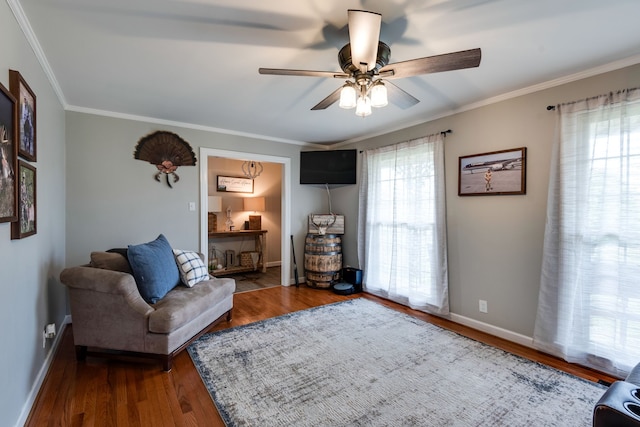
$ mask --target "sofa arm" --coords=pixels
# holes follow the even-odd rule
[[[145,317],[154,310],[141,296],[136,285],[135,280],[131,274],[110,270],[84,266],[65,268],[60,275],[60,279],[63,284],[71,288],[93,291],[108,294],[112,294],[121,295],[131,308]]]
[[[593,427],[640,427],[640,400],[637,394],[638,388],[636,385],[626,381],[616,381],[609,387],[594,407],[593,416]]]
[[[631,371],[628,375],[624,381],[629,382],[637,386],[640,386],[640,363],[638,363]]]

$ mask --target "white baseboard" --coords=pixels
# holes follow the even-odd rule
[[[270,267],[272,267],[281,266],[282,262],[280,261],[271,261],[266,263],[267,268]]]
[[[43,364],[36,377],[18,420],[15,426],[17,427],[22,426],[25,424],[48,372],[52,363],[58,347],[61,342],[64,331],[67,325],[71,323],[71,315],[66,315],[62,322],[49,350]]]
[[[492,335],[524,346],[530,348],[534,348],[533,343],[533,338],[505,329],[470,318],[453,313],[450,313],[450,320],[463,325]]]

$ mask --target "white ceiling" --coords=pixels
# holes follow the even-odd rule
[[[9,0],[17,14],[26,16],[25,32],[35,35],[35,48],[50,71],[66,109],[72,110],[145,117],[156,120],[266,137],[271,139],[326,144],[357,139],[412,125],[515,91],[599,67],[640,62],[640,0],[270,0]],[[349,41],[346,26],[349,7],[383,13],[381,40],[391,46],[391,62],[481,47],[482,53],[481,67],[395,80],[396,84],[422,102],[404,111],[391,104],[363,119],[335,105],[317,112],[309,109],[340,86],[343,80],[305,77],[258,75],[258,67],[340,71],[336,52]]]

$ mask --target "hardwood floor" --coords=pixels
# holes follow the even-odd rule
[[[236,282],[236,293],[244,292],[273,287],[281,285],[281,266],[275,266],[273,267],[268,267],[266,272],[264,273],[260,271],[241,273],[227,276],[233,278]]]
[[[183,352],[174,359],[173,369],[168,373],[163,372],[159,362],[141,359],[111,360],[88,358],[86,362],[76,363],[73,344],[72,329],[71,325],[63,331],[63,336],[49,371],[25,426],[225,426],[218,413],[187,352]],[[575,365],[487,334],[366,294],[340,296],[326,290],[312,289],[302,285],[298,287],[277,287],[236,294],[234,298],[233,321],[223,322],[211,330],[219,330],[325,304],[361,297],[369,299],[480,341],[592,381],[616,381],[613,377]]]

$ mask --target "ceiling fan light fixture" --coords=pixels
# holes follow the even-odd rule
[[[377,108],[383,107],[389,104],[388,103],[387,88],[381,80],[379,80],[375,83],[374,83],[370,90],[371,100],[371,106]]]
[[[368,96],[360,96],[357,101],[356,110],[356,115],[361,117],[365,117],[371,114],[372,110],[371,109],[371,101]]]
[[[340,95],[339,108],[350,109],[356,107],[356,93],[355,89],[351,83],[347,82],[342,88]]]
[[[348,25],[352,62],[356,68],[365,72],[372,70],[376,65],[376,61],[381,23],[381,16],[379,13],[360,10],[350,10],[348,12]]]
[[[362,10],[348,9],[348,22],[349,42],[338,51],[338,63],[343,72],[284,69],[258,68],[260,74],[348,79],[347,83],[337,89],[310,109],[313,111],[324,110],[339,101],[339,106],[345,109],[356,107],[356,115],[363,117],[371,114],[371,107],[381,108],[389,104],[388,95],[395,105],[403,109],[411,107],[420,101],[388,80],[476,67],[480,65],[482,53],[480,48],[448,53],[413,59],[395,63],[389,63],[391,52],[390,46],[380,40],[380,28],[383,20],[379,13]]]

